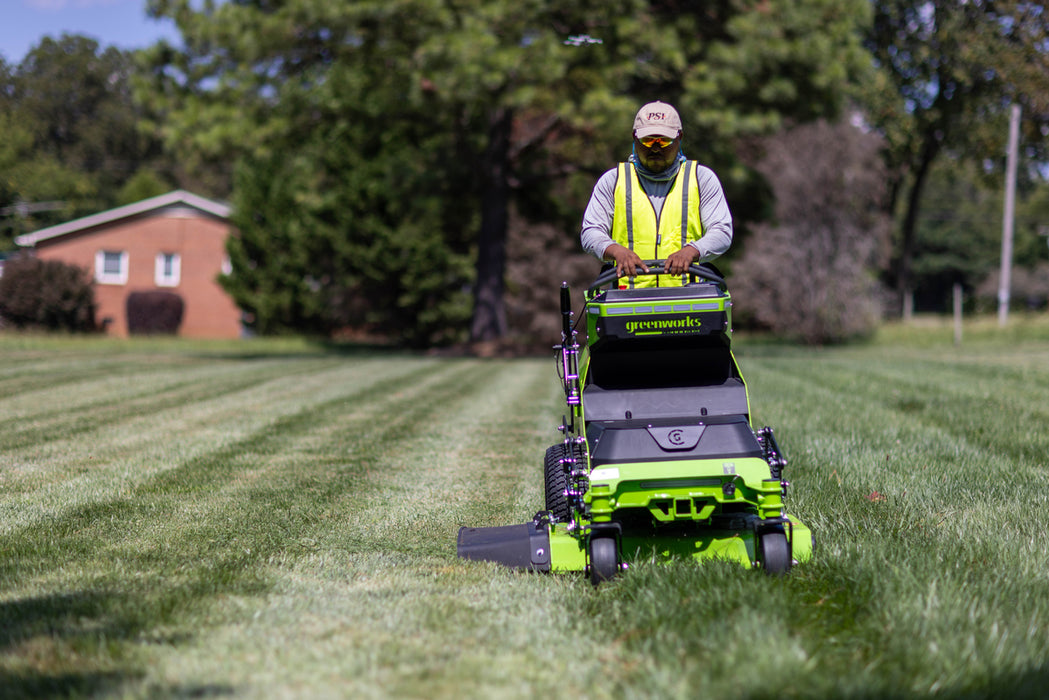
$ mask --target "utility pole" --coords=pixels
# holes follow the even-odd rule
[[[1000,276],[999,282],[998,299],[999,304],[998,313],[999,326],[1004,327],[1007,323],[1010,298],[1012,256],[1013,252],[1014,220],[1015,199],[1020,117],[1021,110],[1019,105],[1013,104],[1011,110],[1006,171],[1006,186],[1004,210]]]

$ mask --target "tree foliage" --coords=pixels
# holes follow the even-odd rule
[[[144,167],[164,171],[160,141],[138,129],[143,114],[132,98],[131,81],[137,69],[132,54],[111,47],[103,50],[94,39],[76,35],[64,35],[57,39],[45,36],[17,66],[0,71],[0,163],[0,207],[7,216],[0,217],[0,247],[7,248],[15,235],[115,206],[119,189]]]
[[[176,20],[183,47],[161,43],[138,55],[103,48],[87,37],[44,38],[19,65],[0,64],[0,248],[19,233],[160,193],[175,185],[232,200],[240,236],[229,244],[234,273],[222,282],[262,332],[374,330],[414,345],[497,338],[508,332],[546,333],[534,312],[555,297],[556,282],[585,275],[597,263],[579,255],[575,232],[595,177],[629,153],[629,126],[638,104],[656,98],[673,102],[685,117],[684,152],[715,169],[726,188],[739,233],[726,264],[742,274],[784,224],[761,225],[792,191],[771,172],[752,168],[764,136],[839,112],[847,86],[885,143],[886,209],[899,216],[891,282],[934,303],[955,280],[972,290],[996,265],[1001,176],[1008,104],[1024,106],[1023,163],[1045,162],[1049,126],[1048,12],[1039,4],[1014,0],[621,0],[556,3],[551,0],[234,0],[148,0],[149,13]],[[1037,172],[1021,174],[1016,263],[1034,266],[1043,252]],[[965,222],[977,217],[990,222],[977,229]]]
[[[1018,0],[874,0],[874,19],[865,41],[880,71],[862,96],[871,121],[885,137],[890,191],[889,208],[900,213],[899,236],[895,255],[894,282],[901,295],[913,288],[916,233],[925,189],[934,163],[946,153],[1004,165],[1005,116],[1011,102],[1023,105],[1029,158],[1046,158],[1046,128],[1049,124],[1049,13],[1042,4]]]
[[[946,311],[950,307],[953,285],[959,283],[969,294],[987,288],[987,280],[993,278],[993,285],[997,285],[1003,221],[1003,190],[1000,176],[976,163],[956,158],[945,158],[932,167],[917,227],[914,254],[914,290],[916,311]],[[1038,280],[1045,280],[1045,271],[1038,269],[1048,261],[1046,246],[1049,233],[1049,188],[1030,177],[1030,173],[1021,173],[1016,200],[1012,283],[1016,298],[1024,305],[1031,299],[1046,297]],[[996,304],[997,286],[992,287],[990,307]]]
[[[556,3],[551,0],[371,1],[324,3],[301,0],[193,3],[188,0],[151,0],[150,12],[177,21],[186,50],[160,45],[151,50],[149,79],[139,86],[164,125],[167,144],[204,169],[237,160],[235,197],[242,236],[231,250],[235,270],[226,287],[253,311],[259,329],[302,328],[324,331],[344,323],[429,327],[412,342],[430,342],[458,325],[464,286],[472,282],[471,336],[476,340],[496,338],[507,332],[504,302],[507,236],[514,213],[539,222],[566,221],[565,211],[574,211],[572,228],[595,176],[627,153],[631,118],[641,102],[657,97],[677,102],[686,116],[687,144],[699,157],[724,164],[728,185],[743,194],[754,189],[745,169],[734,162],[732,139],[766,132],[786,122],[836,111],[844,82],[862,70],[863,57],[854,28],[867,3],[822,0],[704,3],[681,0]],[[469,257],[476,261],[472,276],[462,265]],[[291,263],[277,269],[278,251]]]

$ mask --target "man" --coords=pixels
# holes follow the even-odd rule
[[[580,237],[583,248],[600,259],[615,264],[619,277],[628,277],[630,286],[680,286],[691,263],[712,260],[727,251],[732,241],[732,218],[718,178],[709,168],[685,159],[681,152],[682,125],[678,113],[671,105],[658,101],[644,105],[636,115],[633,128],[633,152],[629,160],[604,173],[596,184],[584,215]],[[634,280],[637,268],[648,271],[643,259],[665,260],[666,275],[640,277]]]

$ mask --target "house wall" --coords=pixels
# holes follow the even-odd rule
[[[108,318],[106,333],[119,337],[129,336],[125,303],[131,292],[161,289],[178,293],[184,301],[184,313],[179,336],[200,338],[236,338],[241,336],[240,311],[216,280],[226,259],[225,242],[230,230],[227,222],[210,216],[190,207],[173,207],[152,214],[124,220],[37,244],[36,255],[42,259],[56,259],[87,269],[94,279],[96,255],[99,251],[127,251],[127,280],[125,285],[95,281],[95,295],[97,304],[96,321],[101,324]],[[179,284],[174,287],[158,286],[155,277],[156,256],[160,253],[180,255],[181,265]]]

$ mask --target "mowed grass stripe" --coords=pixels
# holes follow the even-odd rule
[[[309,364],[301,363],[298,368],[284,360],[266,360],[223,362],[209,361],[189,361],[185,359],[159,357],[146,361],[113,359],[98,372],[59,372],[43,387],[21,391],[15,400],[4,403],[0,408],[0,418],[23,418],[49,414],[59,407],[70,409],[87,408],[108,404],[119,398],[125,400],[160,394],[169,389],[178,389],[186,385],[250,376],[276,376],[281,366],[287,371],[308,371]],[[313,362],[332,363],[333,358],[318,358]]]
[[[208,623],[224,618],[222,625],[190,646],[182,656],[164,658],[160,687],[175,687],[187,674],[205,686],[227,682],[248,695],[295,696],[322,694],[333,686],[346,697],[418,697],[422,695],[484,697],[505,691],[507,679],[514,678],[515,697],[589,688],[605,662],[563,654],[564,648],[594,644],[602,633],[590,627],[578,609],[589,596],[589,585],[580,576],[552,577],[514,574],[490,564],[455,559],[455,536],[459,525],[504,524],[527,521],[542,505],[541,466],[545,446],[555,441],[561,391],[549,362],[501,363],[497,373],[470,378],[478,386],[462,399],[443,404],[415,431],[373,455],[372,472],[382,487],[374,492],[347,490],[337,505],[342,520],[302,550],[288,549],[272,562],[276,585],[264,598],[245,596],[208,609]],[[222,662],[247,657],[282,661],[244,666]]]
[[[308,382],[298,404],[286,404],[276,417],[256,423],[253,429],[234,442],[218,446],[180,464],[161,470],[150,470],[143,464],[144,477],[135,485],[104,498],[89,498],[87,503],[49,514],[48,518],[6,533],[4,550],[20,555],[9,563],[32,570],[29,565],[34,547],[40,547],[39,568],[46,572],[48,563],[62,552],[82,553],[104,547],[111,538],[124,539],[129,531],[128,523],[138,523],[148,528],[167,528],[171,523],[170,518],[181,512],[192,522],[199,521],[202,509],[226,487],[243,488],[256,483],[267,455],[276,454],[289,459],[296,455],[292,448],[311,434],[323,429],[323,419],[331,420],[334,408],[349,409],[352,401],[376,386],[362,380],[366,373],[354,371],[348,377],[357,381],[344,383],[333,396],[326,396]],[[392,367],[401,370],[397,375],[384,379],[381,365],[372,368],[375,382],[386,381],[389,388],[425,386],[427,376],[434,377],[429,363],[410,365],[396,362]],[[78,476],[76,486],[94,496],[96,492],[79,483],[92,478],[89,474]],[[326,372],[319,375],[325,385],[330,385],[332,374]],[[241,403],[239,410],[250,413],[253,404]],[[376,390],[373,395],[379,399],[391,395]]]
[[[546,446],[562,438],[556,430],[560,389],[550,363],[516,361],[485,364],[483,375],[472,370],[462,391],[453,401],[445,401],[414,422],[416,429],[403,433],[395,431],[389,441],[373,441],[355,452],[371,463],[371,472],[381,484],[385,497],[380,503],[360,492],[346,490],[344,508],[353,514],[347,532],[368,551],[389,552],[392,543],[413,553],[428,553],[445,559],[454,558],[456,533],[459,525],[499,525],[527,521],[544,506],[542,494],[542,461]]]
[[[1049,647],[1049,604],[1044,572],[1046,552],[1043,474],[979,444],[969,445],[934,422],[907,420],[890,403],[871,399],[871,394],[893,389],[891,382],[869,382],[871,363],[885,369],[875,352],[863,357],[848,351],[811,353],[807,363],[792,351],[789,358],[748,357],[740,361],[752,389],[753,409],[763,422],[772,423],[791,460],[786,476],[793,482],[788,508],[813,526],[817,539],[817,560],[795,570],[789,579],[769,581],[710,566],[663,569],[636,567],[618,589],[630,598],[600,616],[629,650],[643,652],[652,662],[628,672],[626,687],[657,695],[689,698],[696,687],[715,697],[926,697],[935,693],[1038,697]],[[738,674],[740,658],[762,658],[762,674]],[[937,450],[960,444],[956,460],[939,461]],[[919,365],[910,380],[915,384],[928,376]],[[1025,507],[1034,491],[1035,515]],[[983,460],[992,460],[996,469],[983,469]],[[840,385],[828,390],[828,377]]]
[[[524,523],[542,503],[541,451],[556,440],[562,400],[551,363],[365,357],[137,418],[132,416],[87,433],[93,440],[59,440],[21,449],[15,482],[29,492],[0,491],[0,504],[35,504],[7,511],[46,549],[48,517],[63,518],[53,556],[0,570],[0,680],[7,695],[174,697],[221,695],[281,697],[695,697],[697,692],[715,697],[1040,697],[1049,677],[1049,607],[1044,466],[1034,453],[1037,437],[1014,449],[1013,419],[1040,415],[1046,374],[1032,347],[1016,353],[982,352],[902,349],[885,358],[881,349],[853,348],[814,352],[774,348],[741,355],[757,421],[773,425],[791,461],[789,509],[814,527],[818,557],[776,580],[726,563],[635,564],[619,582],[593,590],[582,576],[520,575],[491,564],[456,560],[453,541],[458,526]],[[62,459],[64,450],[84,461],[103,451],[99,465]],[[281,358],[302,369],[318,358]],[[163,426],[179,438],[165,442]]]
[[[793,451],[791,474],[802,474],[811,464],[823,472],[814,489],[798,489],[796,503],[801,513],[820,488],[846,497],[846,503],[862,512],[870,506],[865,499],[891,498],[901,510],[894,518],[883,519],[886,508],[880,508],[874,521],[892,527],[894,532],[904,529],[947,537],[1006,539],[1022,550],[1029,550],[1029,537],[1047,525],[1042,514],[1049,503],[1049,473],[1045,470],[1046,436],[1028,426],[1044,422],[1030,417],[1043,412],[1049,389],[1044,381],[1025,381],[1023,390],[1033,398],[1012,403],[1008,397],[1021,383],[1003,387],[1001,381],[972,377],[953,371],[933,371],[920,362],[910,380],[880,363],[863,362],[861,366],[840,372],[821,362],[817,377],[813,371],[780,371],[778,381],[794,382],[789,390],[794,411],[786,425],[804,419],[806,426],[799,440],[806,451]],[[837,425],[844,417],[860,415],[864,420],[846,419],[847,432]],[[817,392],[810,400],[803,399],[809,392]]]
[[[1033,402],[1016,409],[985,398],[985,388],[978,379],[967,380],[951,370],[942,373],[937,383],[935,373],[920,365],[910,379],[878,362],[864,360],[851,365],[838,362],[775,364],[775,370],[762,378],[762,390],[783,397],[776,423],[782,443],[791,461],[790,474],[806,476],[811,468],[815,489],[797,489],[796,505],[804,512],[807,499],[823,488],[840,493],[846,488],[854,503],[861,498],[901,497],[918,513],[909,519],[918,527],[925,518],[962,524],[982,506],[994,504],[993,516],[987,516],[982,526],[993,531],[1002,517],[1018,526],[1031,521],[1024,516],[1030,506],[1045,502],[1047,475],[1038,453],[1045,436],[1018,434],[1016,417],[1032,410]],[[924,399],[920,407],[913,407],[908,398],[917,390]],[[1020,478],[1031,487],[1017,490],[1013,484]],[[1041,384],[1044,398],[1049,398],[1049,386]]]
[[[262,363],[234,368],[215,366],[204,368],[180,367],[158,369],[154,367],[120,368],[105,376],[65,383],[51,387],[47,391],[25,394],[0,409],[0,418],[6,426],[0,433],[0,450],[13,449],[50,441],[78,436],[132,417],[138,418],[241,391],[274,379],[274,372],[277,367],[290,372],[286,364],[276,365]],[[314,372],[331,364],[329,362],[294,370],[298,372]]]
[[[990,356],[985,372],[973,373],[968,363],[959,365],[930,353],[914,355],[905,364],[869,353],[841,352],[815,362],[793,359],[758,360],[750,375],[784,429],[779,435],[792,461],[787,474],[794,484],[790,506],[816,530],[821,556],[795,575],[819,606],[800,613],[800,621],[822,632],[822,665],[864,669],[854,685],[900,696],[923,695],[936,687],[971,687],[976,677],[1014,689],[1045,659],[1049,634],[1049,603],[1045,598],[1044,563],[1049,556],[1045,461],[1036,456],[1043,437],[1018,434],[1016,420],[1043,412],[1049,393],[1044,372],[998,365]]]
[[[366,488],[370,454],[383,454],[394,437],[471,398],[470,390],[485,391],[491,384],[486,366],[444,364],[439,374],[423,366],[417,376],[390,383],[384,393],[374,393],[367,410],[349,408],[345,398],[315,406],[270,427],[267,433],[156,476],[122,499],[88,506],[36,528],[24,528],[5,537],[3,577],[23,579],[66,567],[63,561],[93,559],[99,570],[83,572],[86,578],[104,577],[115,563],[124,574],[128,561],[162,561],[182,543],[200,548],[188,560],[208,563],[205,579],[230,582],[230,572],[286,546],[303,542],[301,528],[325,521],[325,504],[348,490],[358,494]],[[153,584],[163,589],[179,576],[166,569]],[[404,468],[385,465],[377,485],[386,486],[389,471]]]
[[[15,397],[21,398],[32,392],[41,392],[58,387],[71,385],[75,383],[111,377],[115,372],[127,369],[128,363],[123,360],[104,356],[88,359],[81,357],[59,358],[44,356],[14,356],[10,353],[5,353],[3,364],[0,368],[0,400]]]
[[[107,498],[114,493],[125,493],[153,475],[189,461],[198,456],[251,438],[282,417],[318,401],[336,400],[354,392],[366,392],[396,377],[425,372],[426,363],[380,362],[364,365],[345,360],[308,360],[266,364],[262,375],[257,374],[256,361],[223,366],[235,377],[244,371],[254,379],[237,391],[222,391],[208,398],[185,402],[162,411],[131,414],[99,426],[89,433],[70,436],[54,436],[38,444],[0,452],[0,481],[8,493],[26,493],[25,502],[0,501],[0,530],[27,517],[54,518],[55,510]],[[199,383],[203,388],[216,381],[208,371]],[[136,393],[133,382],[127,391]]]
[[[760,391],[754,392],[757,413],[761,412],[762,400],[775,391],[780,414],[771,416],[766,408],[763,418],[791,423],[803,422],[810,430],[833,434],[847,433],[861,438],[866,447],[879,446],[887,452],[907,433],[939,434],[945,457],[961,451],[1036,463],[1049,451],[1049,442],[1043,432],[1025,429],[1049,418],[1049,409],[1044,401],[1049,394],[1049,375],[1015,377],[1012,382],[975,376],[961,368],[942,368],[938,363],[918,364],[910,374],[883,363],[868,360],[853,366],[839,362],[777,362],[759,379]],[[878,420],[855,421],[855,414],[878,415]],[[885,432],[886,424],[894,429]]]
[[[40,592],[30,598],[30,608],[71,595],[82,621],[63,631],[60,646],[70,639],[85,644],[80,627],[97,625],[103,617],[106,639],[131,640],[148,627],[170,625],[203,597],[255,593],[265,589],[268,580],[256,566],[287,551],[309,553],[319,533],[308,534],[312,527],[328,532],[333,516],[328,503],[349,489],[358,494],[367,488],[361,474],[368,462],[354,459],[355,454],[381,453],[393,434],[427,422],[425,416],[441,416],[441,409],[462,404],[469,396],[468,386],[482,392],[491,386],[485,366],[446,365],[418,381],[391,383],[388,393],[375,393],[373,403],[359,402],[361,410],[348,412],[346,401],[330,402],[289,418],[243,450],[230,450],[201,459],[146,483],[129,498],[81,509],[53,527],[15,533],[3,549],[21,564],[2,573],[3,580],[35,578]],[[49,574],[57,568],[63,572],[56,585],[73,575],[94,590],[110,591],[86,602],[73,593],[47,592]],[[24,620],[15,619],[7,642],[16,646],[40,633]],[[346,454],[338,450],[346,434],[356,436]],[[200,481],[208,482],[215,490],[190,486]],[[418,533],[426,547],[434,546],[425,533]],[[229,473],[229,480],[216,479],[212,472]],[[374,413],[386,414],[388,420],[375,422]],[[188,496],[210,496],[187,502]],[[98,607],[96,616],[83,614]]]

